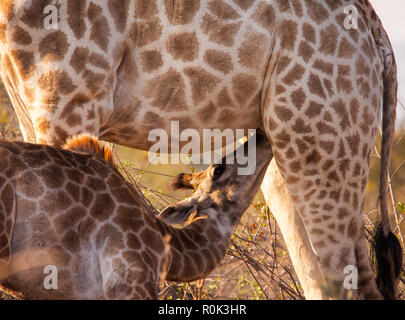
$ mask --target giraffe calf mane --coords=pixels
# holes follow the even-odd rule
[[[108,146],[101,142],[100,142],[98,138],[87,134],[81,134],[68,139],[66,143],[62,147],[63,149],[80,152],[99,155],[101,157],[106,161],[112,164],[114,164],[112,153],[112,149]]]

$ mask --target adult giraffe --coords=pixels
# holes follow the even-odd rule
[[[147,139],[150,129],[159,128],[168,131],[172,120],[179,121],[180,129],[233,129],[264,128],[272,147],[280,174],[275,181],[267,174],[264,185],[272,191],[271,195],[264,190],[267,201],[275,213],[305,292],[308,298],[324,298],[321,287],[324,278],[331,278],[342,283],[345,265],[356,265],[359,271],[359,296],[366,298],[379,298],[367,255],[366,242],[355,246],[355,240],[363,237],[363,205],[370,160],[381,114],[383,119],[382,158],[380,180],[380,198],[384,238],[398,244],[390,230],[386,198],[387,178],[395,115],[397,82],[395,61],[390,43],[378,17],[367,0],[187,0],[68,0],[2,0],[0,7],[0,31],[1,75],[19,119],[25,140],[52,145],[62,145],[67,138],[80,133],[87,133],[108,141],[132,147],[148,150],[154,142]],[[58,13],[57,29],[44,28],[44,7],[54,5]],[[345,9],[350,4],[358,10],[357,29],[345,29]],[[394,282],[391,278],[391,288],[380,288],[384,297],[394,297]]]

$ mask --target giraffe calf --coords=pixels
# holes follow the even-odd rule
[[[166,208],[156,217],[139,189],[129,184],[112,164],[111,151],[90,136],[78,136],[64,146],[73,150],[19,142],[0,141],[0,285],[21,292],[27,299],[157,299],[160,280],[189,281],[204,277],[217,266],[225,254],[233,229],[255,195],[272,156],[271,149],[266,139],[259,135],[256,143],[257,161],[255,173],[249,176],[238,176],[237,171],[239,164],[223,164],[213,165],[198,175],[183,174],[176,179],[175,187],[194,188],[194,193],[190,197]],[[56,281],[49,286],[49,280],[44,272],[47,268],[56,272]]]

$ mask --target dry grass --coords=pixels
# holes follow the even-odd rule
[[[0,285],[0,300],[23,300],[23,296],[21,293],[11,290]]]

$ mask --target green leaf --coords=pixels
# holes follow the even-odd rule
[[[398,209],[400,212],[405,214],[405,204],[401,202],[400,201],[397,205]]]

